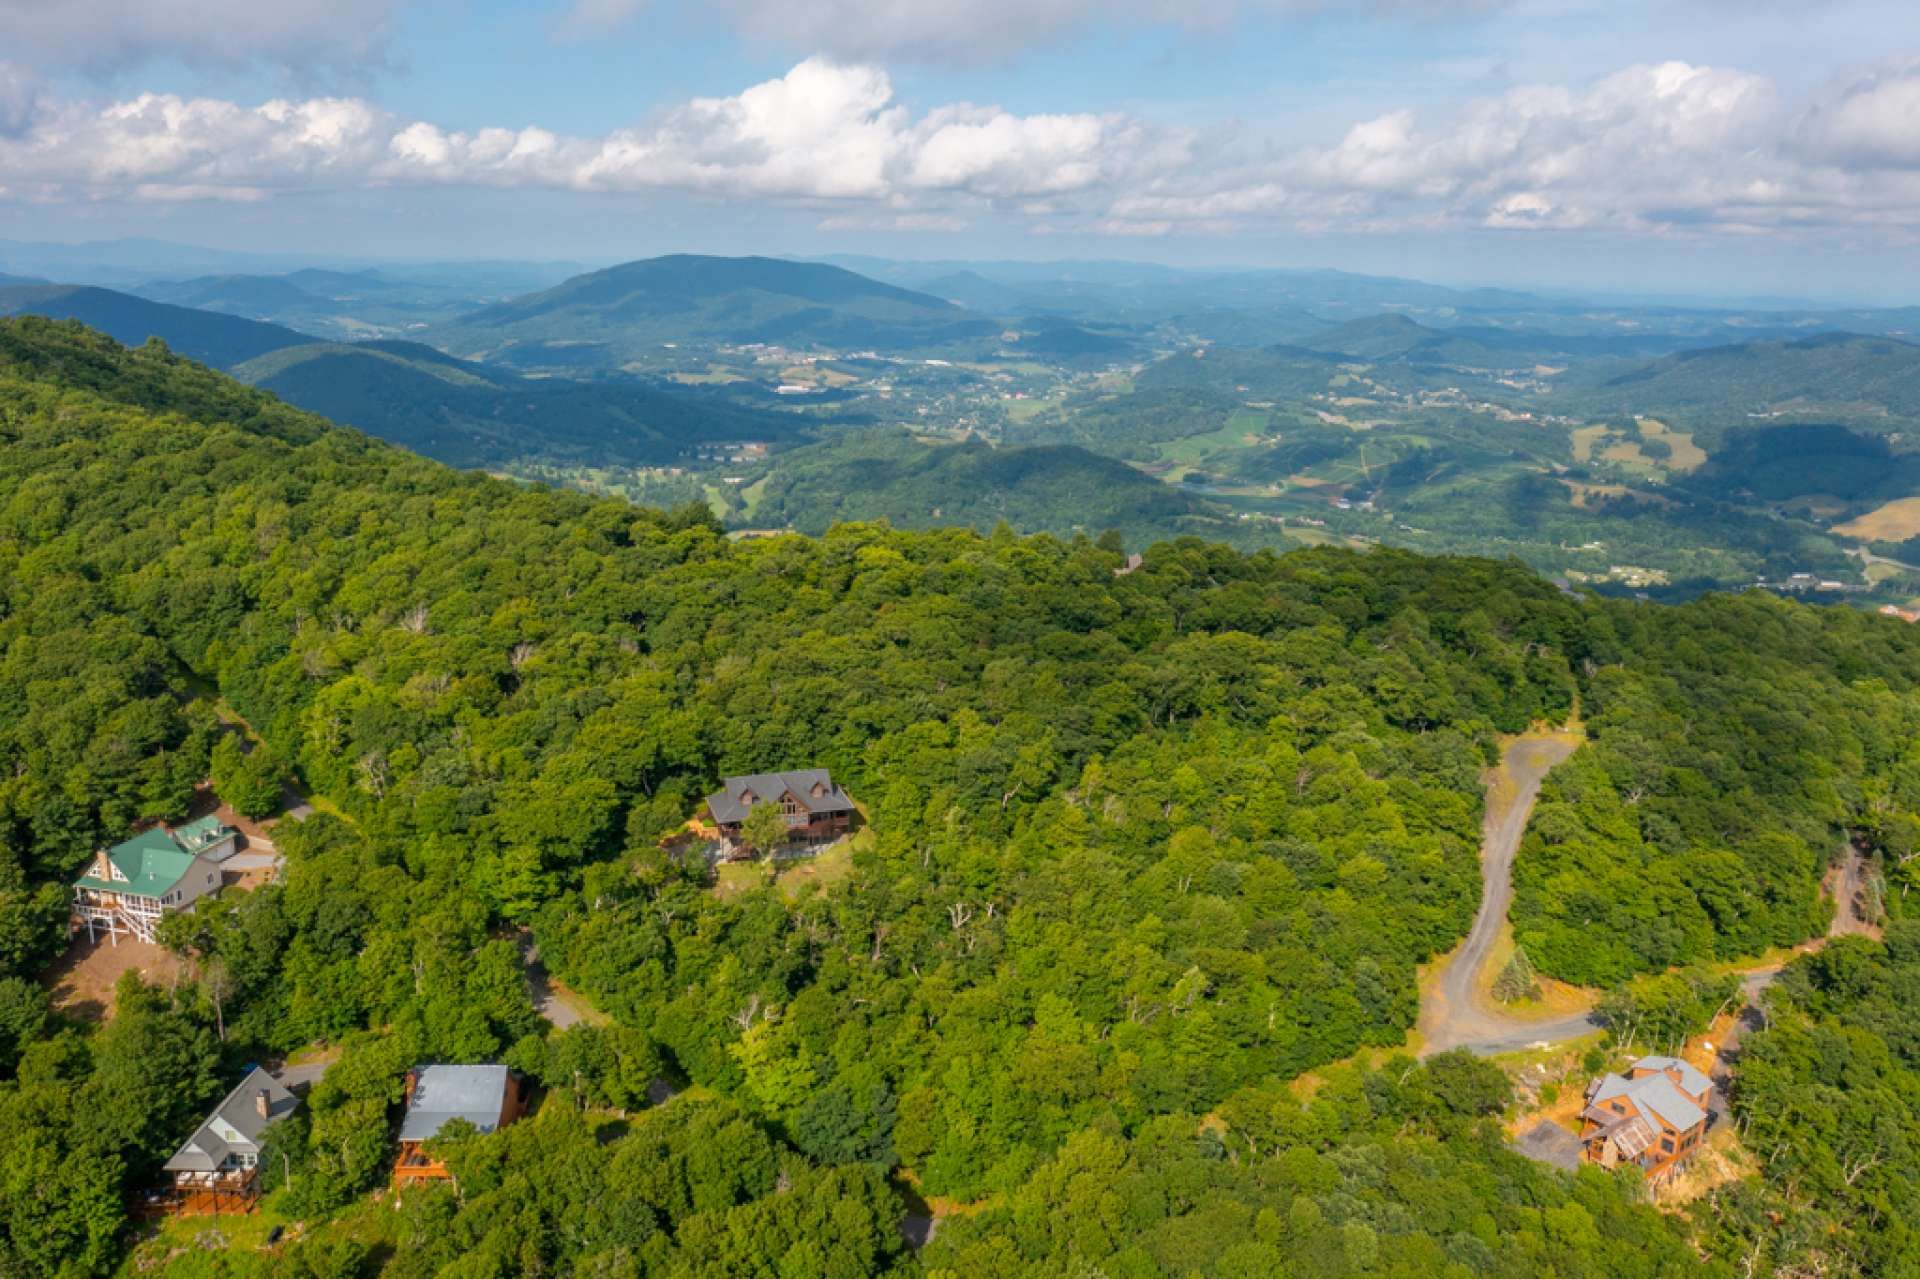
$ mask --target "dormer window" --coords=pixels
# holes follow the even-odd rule
[[[811,789],[812,795],[816,798],[824,797],[827,793],[827,789],[824,783],[816,782]]]

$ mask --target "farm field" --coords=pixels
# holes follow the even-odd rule
[[[1920,535],[1920,496],[1894,500],[1855,518],[1834,526],[1834,531],[1846,536],[1871,541],[1901,541]]]

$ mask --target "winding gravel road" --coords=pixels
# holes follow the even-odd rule
[[[1508,742],[1500,767],[1488,771],[1482,851],[1483,897],[1469,936],[1447,961],[1441,976],[1423,994],[1419,1024],[1423,1040],[1421,1056],[1463,1047],[1479,1055],[1493,1055],[1569,1040],[1601,1028],[1590,1013],[1545,1020],[1516,1017],[1479,997],[1475,984],[1508,913],[1513,895],[1511,873],[1514,859],[1546,773],[1573,754],[1581,738],[1573,731],[1534,731]],[[1875,937],[1877,930],[1859,915],[1857,897],[1866,862],[1863,852],[1848,845],[1826,884],[1838,907],[1828,937],[1857,933]],[[1742,973],[1745,1001],[1752,1004],[1780,972],[1780,964],[1752,968]],[[1824,937],[1808,948],[1824,945]]]
[[[1476,998],[1475,982],[1506,918],[1513,894],[1511,876],[1513,861],[1545,775],[1577,749],[1581,737],[1572,731],[1532,732],[1513,739],[1505,749],[1501,766],[1489,772],[1481,854],[1484,894],[1469,936],[1448,960],[1439,980],[1424,993],[1420,1021],[1423,1039],[1422,1056],[1464,1046],[1477,1054],[1489,1055],[1577,1037],[1599,1028],[1590,1014],[1547,1020],[1516,1018]]]

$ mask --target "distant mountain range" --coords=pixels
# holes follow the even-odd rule
[[[282,326],[204,310],[158,302],[103,288],[66,285],[31,285],[0,288],[0,315],[35,314],[57,319],[76,319],[128,346],[137,346],[156,335],[177,353],[222,370],[278,349],[312,341],[307,335]]]
[[[801,347],[917,349],[995,338],[1001,329],[996,321],[934,296],[875,281],[835,266],[758,257],[734,258],[676,255],[634,262],[573,278],[551,289],[482,309],[429,333],[435,344],[468,356],[524,367],[614,367],[677,342],[765,343]]]
[[[178,354],[227,371],[296,405],[458,466],[494,466],[525,457],[572,463],[639,465],[673,462],[695,443],[738,440],[778,441],[791,437],[803,423],[792,414],[743,406],[708,390],[667,386],[626,377],[583,381],[527,379],[511,371],[468,363],[424,345],[390,341],[350,344],[323,341],[282,326],[92,287],[39,285],[0,288],[0,315],[29,314],[80,321],[131,347],[156,336]]]

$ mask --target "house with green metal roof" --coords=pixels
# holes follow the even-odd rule
[[[104,932],[115,946],[122,933],[153,943],[160,918],[218,890],[221,880],[218,862],[233,852],[238,833],[209,816],[175,829],[159,827],[139,832],[116,846],[98,851],[84,872],[74,882],[73,924],[86,929],[90,942]]]

